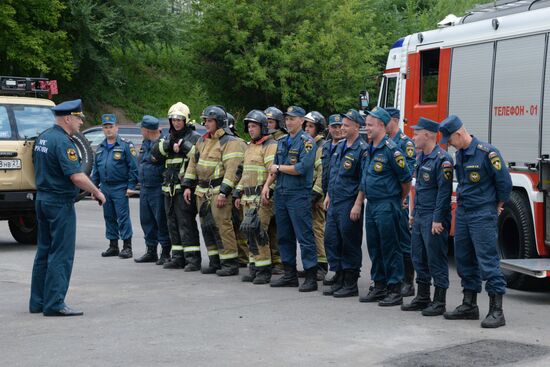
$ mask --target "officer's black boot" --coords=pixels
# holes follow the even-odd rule
[[[401,310],[406,311],[420,311],[424,309],[429,306],[431,301],[430,294],[430,284],[426,283],[418,283],[418,293],[416,296],[410,303],[401,305]]]
[[[204,274],[216,274],[216,271],[220,269],[221,267],[219,255],[212,255],[214,256],[209,256],[209,266],[205,268],[201,269],[201,273]]]
[[[130,238],[123,240],[123,249],[120,251],[119,258],[126,259],[134,257],[133,256],[132,249],[132,245],[131,236]]]
[[[398,283],[394,284],[388,285],[389,292],[386,297],[378,302],[378,306],[385,307],[401,305],[403,301],[403,298],[401,294],[401,288],[402,284],[401,283]]]
[[[239,262],[237,258],[233,259],[221,260],[221,268],[216,271],[216,274],[223,277],[228,276],[238,275],[239,271]]]
[[[109,246],[107,250],[101,253],[101,256],[104,257],[108,257],[117,256],[119,255],[118,240],[110,240]]]
[[[412,261],[410,257],[406,256],[403,260],[404,260],[404,280],[401,289],[401,293],[402,297],[407,297],[415,295],[414,278],[414,269]]]
[[[316,276],[317,274],[317,281],[323,281],[328,271],[328,263],[319,262]]]
[[[318,267],[312,267],[314,268],[306,269],[305,272],[305,279],[299,289],[299,292],[309,292],[316,291],[318,288],[317,279],[317,275]]]
[[[173,252],[171,260],[165,263],[163,266],[164,269],[183,269],[185,266],[185,261],[184,254],[182,250],[175,250]]]
[[[147,246],[147,250],[145,254],[138,258],[133,260],[137,263],[148,263],[155,262],[158,260],[157,249],[156,251],[156,246]]]
[[[253,282],[256,276],[257,270],[254,264],[255,263],[249,263],[248,268],[249,266],[249,274],[247,274],[241,277],[241,281],[244,282]]]
[[[446,310],[446,289],[437,287],[436,286],[433,300],[428,307],[422,310],[422,316],[436,316],[443,315]],[[420,285],[419,287],[419,293],[420,291]]]
[[[479,320],[479,309],[477,305],[477,293],[473,291],[467,290],[466,289],[463,291],[464,295],[462,304],[457,307],[452,311],[446,312],[443,314],[445,319],[454,320],[464,319],[469,320]]]
[[[334,280],[333,282],[328,289],[323,290],[323,295],[330,296],[331,296],[337,291],[341,289],[344,285],[344,270],[339,270],[341,271],[337,271],[332,279]]]
[[[336,279],[336,275],[335,273],[332,277],[323,279],[323,285],[333,285],[335,283]]]
[[[284,268],[282,264],[275,264],[271,269],[271,274],[274,275],[283,275],[284,273]]]
[[[361,302],[369,303],[373,302],[377,302],[383,299],[387,296],[388,291],[386,283],[376,282],[375,282],[374,286],[371,286],[367,295],[360,297],[359,300]]]
[[[171,250],[171,246],[162,246],[162,249],[161,254],[159,258],[156,262],[156,265],[163,265],[171,261],[171,256],[170,254]]]
[[[256,275],[253,281],[253,284],[259,285],[263,284],[267,284],[270,283],[271,279],[271,267],[269,266],[262,266],[264,267],[256,268]]]
[[[193,252],[186,252],[184,253],[186,264],[184,270],[185,272],[189,272],[200,271],[201,269],[201,256],[200,252],[196,251],[191,251]]]
[[[338,290],[334,292],[333,297],[338,298],[353,297],[358,296],[358,287],[357,283],[359,276],[360,271],[356,270],[344,270],[344,282],[343,287]]]
[[[485,319],[481,323],[481,327],[486,328],[497,328],[505,325],[505,318],[503,312],[502,306],[503,296],[502,294],[489,294],[490,300],[489,311]]]
[[[284,271],[285,271],[284,275],[280,278],[276,280],[271,282],[270,286],[273,287],[298,287],[299,285],[298,277],[296,268],[285,264],[284,267]]]

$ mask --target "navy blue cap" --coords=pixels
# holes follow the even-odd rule
[[[290,106],[284,114],[285,115],[297,117],[304,117],[306,114],[305,110],[302,108],[298,106]]]
[[[421,130],[423,129],[432,132],[437,133],[439,128],[439,124],[436,122],[426,118],[422,117],[420,117],[417,124],[413,126],[411,126],[412,129],[417,130]]]
[[[52,108],[56,116],[60,116],[73,115],[77,116],[84,117],[82,110],[82,102],[80,98],[76,100],[72,100],[63,102]]]
[[[384,109],[380,107],[376,107],[371,110],[372,111],[367,111],[368,114],[378,119],[379,119],[386,125],[390,122],[391,118],[390,114]]]
[[[117,120],[116,116],[113,114],[103,114],[101,118],[102,124],[102,125],[109,124],[116,124]]]
[[[345,114],[341,114],[339,115],[343,118],[347,118],[355,122],[361,126],[365,126],[365,120],[358,111],[354,109],[350,109]]]
[[[340,114],[332,114],[334,115],[330,115],[328,119],[328,125],[342,125],[342,118]]]
[[[463,125],[462,121],[458,117],[454,115],[450,115],[444,120],[443,120],[439,126],[439,132],[441,132],[442,136],[440,144],[446,144],[450,136],[455,132],[460,129]]]
[[[387,108],[385,109],[391,117],[391,118],[395,118],[399,119],[400,117],[400,110],[392,107],[393,108]]]
[[[144,128],[150,130],[158,130],[159,126],[159,121],[156,117],[149,115],[144,115],[140,123],[142,128]]]

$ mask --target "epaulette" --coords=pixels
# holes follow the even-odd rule
[[[489,153],[491,151],[491,147],[488,146],[484,144],[480,143],[477,146],[477,148],[487,153]]]
[[[391,139],[387,139],[385,144],[386,144],[387,147],[391,149],[396,149],[397,147],[396,143]]]
[[[406,134],[402,133],[401,132],[400,137],[401,139],[406,140],[408,137]]]

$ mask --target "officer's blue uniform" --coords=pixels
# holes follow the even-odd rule
[[[151,149],[156,142],[146,139],[142,143],[138,159],[139,165],[138,165],[140,188],[140,220],[144,235],[146,246],[155,248],[159,242],[163,247],[171,247],[167,225],[164,202],[164,196],[162,189],[164,165],[155,161],[151,156]],[[142,128],[146,126],[145,116],[142,124]],[[158,120],[156,126],[158,127]]]
[[[337,144],[333,144],[332,139],[328,139],[324,144],[322,148],[322,189],[324,193],[328,193],[328,189],[330,170],[330,165],[332,156],[336,148]],[[342,118],[339,114],[330,115],[328,120],[329,126],[334,125],[342,125]]]
[[[498,150],[494,147],[474,137],[468,148],[457,150],[455,169],[458,183],[457,192],[457,204],[455,224],[455,256],[458,274],[461,278],[462,287],[467,290],[475,292],[481,292],[482,280],[486,280],[485,290],[490,294],[505,294],[506,282],[500,269],[496,243],[498,213],[496,209],[498,202],[508,202],[512,187],[511,177],[507,167]],[[442,135],[442,143],[446,143],[448,137],[463,125],[457,116],[450,116],[440,124],[440,131]]]
[[[403,256],[399,244],[399,223],[402,213],[401,197],[402,189],[401,184],[411,182],[411,174],[405,162],[405,157],[392,140],[385,136],[378,146],[369,145],[366,158],[363,164],[363,176],[361,182],[361,190],[367,199],[365,214],[365,222],[369,255],[372,263],[371,274],[371,279],[376,282],[394,285],[401,283],[403,276]]]
[[[37,192],[36,203],[36,214],[38,233],[38,241],[31,282],[30,312],[42,312],[46,315],[51,314],[63,309],[65,305],[64,301],[69,285],[74,257],[76,232],[76,218],[74,204],[79,189],[70,181],[70,176],[81,172],[80,160],[75,145],[67,133],[60,126],[56,125],[44,131],[36,140],[33,155]],[[75,100],[62,103],[54,108],[55,114],[66,115],[73,111],[77,113],[81,110],[81,100]]]
[[[136,188],[138,174],[136,160],[136,153],[133,144],[118,136],[113,145],[109,146],[106,139],[97,147],[94,164],[91,178],[95,185],[99,185],[106,198],[106,202],[103,206],[104,217],[106,225],[106,238],[110,240],[117,240],[120,238],[124,240],[130,239],[133,235],[129,211],[129,202],[126,194],[126,190]]]
[[[453,161],[449,154],[437,144],[433,151],[427,155],[420,153],[417,160],[414,208],[414,221],[412,229],[412,257],[417,276],[417,283],[430,284],[432,278],[436,287],[445,289],[449,287],[447,254],[448,248],[448,234],[451,223],[451,201],[453,178]],[[432,222],[442,223],[444,230],[439,234],[432,234]]]
[[[367,145],[359,135],[349,148],[346,140],[340,141],[331,157],[330,169],[331,168],[328,190],[330,201],[327,213],[325,232],[325,247],[329,264],[332,271],[353,270],[360,270],[362,263],[362,252],[361,248],[363,233],[363,210],[361,210],[361,218],[355,222],[350,219],[350,213],[355,203],[362,177],[363,162],[367,154]]]
[[[275,211],[277,223],[277,236],[282,262],[288,266],[296,267],[296,238],[300,244],[302,261],[305,271],[317,266],[316,246],[312,229],[312,215],[311,210],[304,210],[311,207],[311,193],[313,182],[313,175],[316,147],[314,140],[306,133],[301,130],[293,137],[283,138],[279,140],[274,162],[277,165],[293,165],[300,175],[295,176],[278,172],[275,190]]]

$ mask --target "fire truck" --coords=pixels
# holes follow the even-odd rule
[[[411,34],[396,41],[391,47],[382,79],[378,102],[380,107],[397,107],[403,111],[401,122],[405,132],[412,137],[411,127],[422,116],[439,122],[453,114],[459,116],[471,134],[496,146],[501,152],[509,167],[513,183],[513,192],[498,221],[498,244],[502,268],[510,288],[525,289],[548,284],[550,275],[550,54],[549,49],[550,27],[550,0],[509,1],[502,0],[478,6],[462,17],[450,15],[440,22],[437,29]]]

